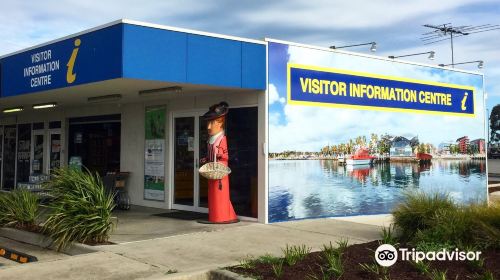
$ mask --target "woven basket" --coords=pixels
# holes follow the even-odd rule
[[[223,164],[218,162],[209,162],[200,167],[199,170],[200,175],[208,179],[221,179],[231,173],[231,169]]]

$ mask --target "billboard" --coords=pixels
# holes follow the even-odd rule
[[[486,133],[483,75],[468,73],[319,48],[268,40],[269,166],[269,222],[322,217],[378,214],[389,213],[407,191],[437,192],[446,194],[459,203],[486,201],[487,182],[485,141]]]

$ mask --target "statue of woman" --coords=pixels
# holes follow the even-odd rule
[[[228,151],[227,140],[224,131],[226,116],[228,112],[228,104],[225,102],[221,102],[210,107],[208,112],[203,115],[204,118],[207,122],[207,128],[209,137],[207,145],[207,156],[199,161],[201,164],[216,161],[227,166],[229,158]],[[221,179],[208,179],[208,200],[209,216],[208,221],[211,223],[233,223],[239,221],[234,210],[230,200],[229,183],[229,175],[227,175]]]

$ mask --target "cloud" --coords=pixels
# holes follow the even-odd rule
[[[323,146],[343,143],[354,137],[361,136],[369,137],[371,133],[382,134],[388,133],[394,136],[418,136],[420,141],[437,145],[444,141],[466,135],[472,138],[484,137],[483,115],[484,105],[481,98],[477,98],[475,106],[476,117],[473,118],[407,113],[317,107],[285,104],[283,111],[284,122],[276,122],[276,111],[270,111],[273,119],[270,123],[270,152],[278,152],[288,150],[317,151]],[[338,68],[364,72],[426,80],[463,84],[477,83],[481,81],[479,76],[466,74],[454,73],[449,71],[391,62],[363,58],[356,56],[321,51],[298,47],[289,47],[290,62]],[[478,88],[477,97],[482,96],[482,89]],[[270,72],[270,82],[274,77]],[[284,93],[276,91],[281,97]]]
[[[469,4],[475,3],[478,1],[470,0],[449,0],[435,1],[431,0],[417,1],[394,1],[390,0],[372,1],[357,0],[345,1],[338,1],[324,0],[314,1],[290,0],[280,5],[263,5],[259,11],[250,11],[242,12],[241,17],[250,23],[259,24],[265,23],[270,25],[277,24],[291,26],[306,26],[319,29],[339,29],[343,28],[348,29],[364,28],[368,27],[373,28],[390,26],[403,21],[413,20],[433,14],[448,11]]]
[[[280,99],[279,94],[275,85],[271,83],[268,86],[269,104],[270,105],[271,105],[276,102],[280,101]]]
[[[426,46],[419,39],[422,33],[430,31],[423,24],[438,24],[450,22],[456,25],[476,25],[498,23],[500,8],[497,0],[442,0],[398,1],[392,0],[370,1],[358,0],[344,1],[321,0],[317,1],[299,0],[288,0],[266,1],[262,0],[242,1],[222,0],[206,1],[184,0],[157,1],[153,0],[134,1],[130,0],[117,0],[101,1],[95,0],[81,1],[77,0],[13,1],[2,1],[0,12],[0,32],[2,39],[0,46],[0,55],[12,52],[74,33],[121,18],[127,18],[155,23],[252,38],[270,37],[321,46],[349,44],[375,41],[379,44],[377,54],[383,56],[414,53],[422,51],[435,50],[437,57],[432,63],[450,63],[450,45],[448,41]],[[500,96],[500,59],[497,48],[500,43],[500,30],[456,38],[455,43],[455,62],[483,59],[485,63],[485,69],[487,90],[490,96]],[[414,56],[407,60],[429,63],[425,56]],[[368,53],[368,47],[358,47],[350,50]],[[477,70],[474,64],[459,66],[466,69]]]

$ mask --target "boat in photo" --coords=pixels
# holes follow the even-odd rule
[[[360,148],[356,150],[356,152],[352,156],[346,159],[346,164],[349,165],[369,165],[371,162],[375,157],[374,156],[370,156],[369,151],[368,149],[364,148]]]
[[[433,158],[431,154],[425,153],[417,153],[416,155],[416,159],[421,163],[431,162],[432,158]]]

